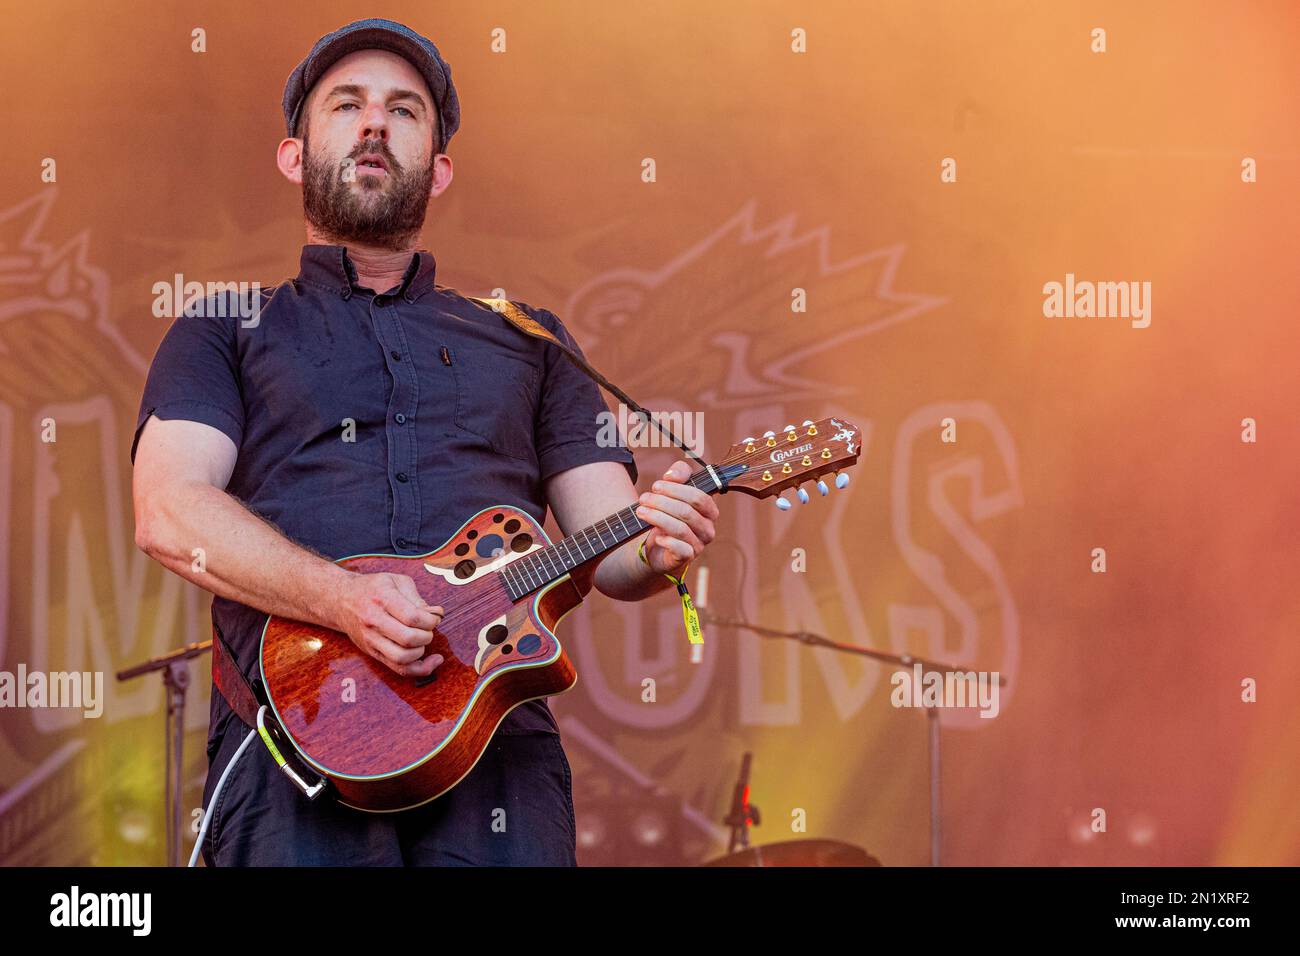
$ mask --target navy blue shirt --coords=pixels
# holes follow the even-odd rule
[[[145,385],[131,455],[148,418],[192,420],[217,428],[232,439],[239,454],[227,490],[295,541],[333,560],[359,553],[422,554],[439,547],[474,513],[497,504],[513,505],[545,520],[544,479],[570,468],[597,461],[622,461],[635,483],[638,471],[627,448],[598,446],[599,413],[608,410],[599,388],[550,343],[522,334],[495,311],[435,282],[435,260],[428,252],[415,253],[399,286],[379,294],[358,285],[356,271],[343,246],[306,245],[297,279],[260,292],[260,314],[250,318],[252,302],[221,296],[203,300],[174,321],[157,350]],[[256,675],[258,645],[267,614],[216,596],[211,611],[248,677]],[[557,732],[544,700],[519,705],[501,724],[501,733]],[[554,314],[517,301],[522,310],[576,350],[577,344]],[[214,686],[208,746],[217,743],[232,713]]]

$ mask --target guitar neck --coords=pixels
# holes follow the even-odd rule
[[[638,505],[634,504],[575,532],[555,543],[534,551],[505,565],[501,571],[511,598],[516,601],[571,572],[575,568],[602,555],[650,529],[652,525],[641,520],[635,512]],[[744,466],[729,465],[702,469],[691,476],[687,483],[710,494],[726,491],[728,479],[745,470]]]
[[[711,495],[733,490],[758,498],[769,497],[855,464],[860,455],[859,430],[851,421],[830,417],[815,422],[808,420],[801,426],[787,425],[780,434],[770,430],[760,438],[747,438],[731,446],[721,464],[708,465],[691,475],[687,483]],[[512,600],[517,601],[651,528],[637,516],[635,503],[548,546],[526,554],[502,567],[501,572]],[[838,475],[835,485],[843,489],[849,475]],[[781,498],[775,503],[784,510],[790,510],[790,502]],[[826,495],[828,488],[819,480],[817,490]],[[799,488],[800,501],[808,502],[808,495]]]

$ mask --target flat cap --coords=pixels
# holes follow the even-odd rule
[[[372,18],[355,21],[319,39],[306,57],[288,77],[283,96],[283,107],[288,135],[292,137],[303,103],[312,87],[331,66],[347,54],[363,49],[382,49],[398,54],[412,63],[424,78],[435,100],[434,106],[438,117],[441,151],[445,152],[449,141],[460,125],[460,109],[449,66],[431,41],[402,24],[386,19]]]

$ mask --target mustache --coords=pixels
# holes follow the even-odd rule
[[[355,162],[361,155],[372,154],[382,157],[389,171],[400,174],[404,172],[404,168],[391,152],[385,142],[377,140],[367,140],[362,143],[350,153],[348,158]]]

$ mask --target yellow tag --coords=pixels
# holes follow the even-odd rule
[[[679,593],[681,598],[684,622],[689,642],[696,645],[703,644],[703,638],[697,611],[692,601],[684,583],[686,572],[689,567],[689,562],[682,570],[681,578],[676,578],[664,572],[665,577],[678,587]],[[642,562],[649,566],[649,562],[646,554],[643,540],[639,546],[638,553]]]
[[[681,596],[685,624],[690,644],[703,644],[703,639],[698,614],[688,593]]]

